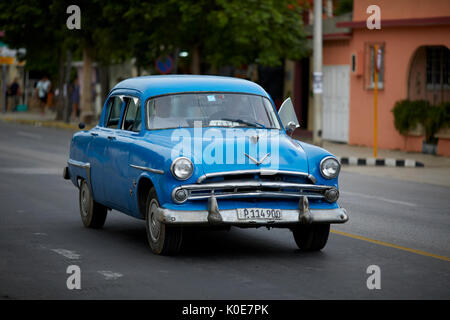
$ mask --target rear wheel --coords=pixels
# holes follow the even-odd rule
[[[79,192],[79,201],[80,213],[84,226],[90,228],[101,228],[104,224],[106,219],[107,213],[107,207],[104,206],[94,201],[91,191],[88,184],[85,180],[82,180],[80,185]]]
[[[324,248],[327,242],[329,234],[330,228],[330,224],[312,224],[310,225],[299,225],[292,230],[295,241],[297,245],[301,250],[308,251],[318,251]]]
[[[145,220],[146,224],[147,236],[149,244],[153,253],[160,255],[175,255],[180,251],[181,247],[183,233],[181,228],[179,227],[168,226],[157,219],[157,213],[159,206],[159,204],[156,193],[154,188],[152,188],[149,193],[147,199]]]

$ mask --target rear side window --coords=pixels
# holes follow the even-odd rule
[[[123,102],[121,98],[116,96],[117,97],[111,97],[108,102],[107,108],[108,108],[107,112],[106,121],[106,127],[109,128],[117,129],[119,125],[119,123],[121,112],[122,102]]]
[[[141,110],[140,106],[139,99],[135,98],[125,98],[126,104],[126,114],[123,122],[122,129],[125,130],[129,131],[138,132],[141,130]]]

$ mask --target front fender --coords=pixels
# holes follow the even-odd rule
[[[336,157],[326,150],[317,146],[312,145],[304,142],[297,141],[301,146],[304,150],[307,156],[308,162],[308,167],[309,173],[313,175],[317,180],[316,184],[323,185],[332,185],[338,188],[338,177],[333,179],[328,179],[324,178],[320,172],[320,163],[323,158],[329,156]]]

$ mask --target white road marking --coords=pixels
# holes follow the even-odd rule
[[[47,236],[47,233],[40,233],[36,232],[38,233],[33,233],[33,235],[40,236]]]
[[[30,138],[39,140],[42,139],[42,136],[38,134],[21,131],[18,131],[17,134],[18,135]]]
[[[356,193],[352,192],[342,191],[341,194],[345,195],[356,196],[372,199],[386,202],[396,204],[412,207],[417,207],[417,204],[390,199],[382,197],[374,196],[360,193]]]
[[[106,280],[115,280],[121,277],[123,277],[123,274],[112,272],[113,271],[102,270],[97,272],[103,275]]]
[[[50,249],[53,251],[69,259],[74,260],[79,260],[81,256],[81,255],[76,253],[76,252],[70,250],[64,249]]]
[[[62,168],[13,168],[9,168],[5,167],[7,168],[0,168],[0,173],[20,174],[29,175],[57,175],[62,174]]]

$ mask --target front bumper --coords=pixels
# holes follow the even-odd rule
[[[269,226],[278,227],[300,224],[310,224],[327,223],[331,224],[338,223],[345,223],[349,219],[345,208],[328,209],[310,209],[307,197],[302,197],[299,202],[299,209],[295,210],[280,210],[282,214],[280,219],[253,219],[242,220],[238,218],[236,209],[219,210],[216,198],[213,196],[208,199],[208,210],[190,211],[184,211],[172,210],[164,208],[158,208],[157,216],[159,221],[166,224],[177,225],[225,225],[248,226]]]

